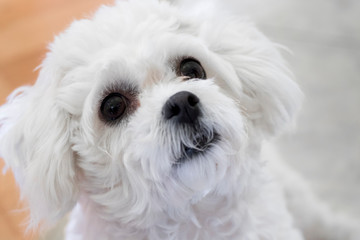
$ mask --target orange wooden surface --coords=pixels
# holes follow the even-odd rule
[[[54,35],[65,29],[73,20],[90,16],[99,5],[113,2],[113,0],[0,0],[0,104],[2,104],[13,89],[21,85],[33,83],[36,79],[37,73],[33,71],[40,63],[46,51],[47,44],[53,40]],[[24,236],[24,226],[21,226],[27,214],[13,211],[22,208],[18,201],[19,197],[19,193],[14,181],[13,176],[10,171],[6,175],[2,175],[0,171],[0,240],[36,239],[36,236]],[[4,162],[0,159],[0,170],[4,167]]]

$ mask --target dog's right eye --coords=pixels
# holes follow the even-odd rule
[[[114,121],[120,118],[124,113],[127,107],[128,103],[128,99],[124,96],[119,93],[112,93],[103,99],[100,109],[101,114],[102,118],[106,121]]]

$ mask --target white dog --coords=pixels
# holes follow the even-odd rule
[[[72,210],[67,230],[67,239],[152,239],[190,240],[195,239],[267,240],[334,239],[340,240],[359,239],[348,226],[332,217],[310,192],[300,178],[280,162],[270,148],[263,146],[267,140],[281,131],[292,119],[299,107],[302,94],[285,65],[275,46],[250,23],[212,5],[171,3],[155,0],[118,1],[113,7],[102,7],[92,19],[76,21],[50,45],[50,50],[41,66],[39,78],[34,86],[21,88],[13,93],[6,104],[0,108],[0,152],[6,163],[14,172],[24,197],[28,202],[31,213],[30,227],[45,223],[54,223]]]

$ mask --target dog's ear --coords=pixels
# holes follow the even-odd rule
[[[22,196],[28,201],[30,212],[30,227],[35,227],[42,222],[54,222],[60,218],[75,205],[77,194],[77,190],[75,177],[74,154],[71,148],[70,140],[71,132],[71,116],[59,106],[56,95],[57,87],[56,88],[55,74],[41,70],[37,83],[31,87],[22,87],[15,91],[8,99],[7,103],[0,107],[0,156],[4,159],[6,166],[11,168],[20,187]]]
[[[235,19],[231,19],[220,31],[220,36],[214,44],[216,53],[224,60],[231,65],[236,79],[224,79],[237,98],[238,102],[248,119],[252,131],[265,137],[273,136],[278,133],[293,120],[294,116],[299,110],[303,97],[302,93],[298,85],[293,79],[293,75],[288,69],[285,62],[279,52],[280,47],[269,40],[250,23]],[[213,26],[211,32],[216,31]]]
[[[193,29],[189,28],[188,32],[192,31],[195,36],[201,38],[204,44],[214,55],[209,58],[217,58],[218,62],[210,68],[216,70],[217,77],[221,77],[224,82],[221,83],[222,87],[233,94],[247,118],[249,123],[248,130],[259,136],[269,137],[279,133],[288,123],[292,121],[301,104],[303,96],[291,73],[288,69],[284,60],[279,52],[280,46],[273,43],[259,31],[257,29],[254,24],[245,18],[240,18],[238,14],[236,13],[237,9],[231,10],[226,8],[226,4],[219,0],[199,1],[195,5],[191,5],[191,10],[185,10],[182,14],[185,22],[194,20]],[[183,2],[188,2],[188,0],[183,0],[174,2],[177,4]],[[241,8],[241,13],[245,10]]]

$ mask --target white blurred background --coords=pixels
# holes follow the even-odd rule
[[[302,173],[322,200],[327,201],[331,207],[335,210],[360,219],[360,52],[360,1],[352,0],[241,0],[238,1],[228,1],[242,13],[254,19],[257,25],[271,40],[288,47],[293,54],[283,53],[305,94],[305,101],[297,122],[297,127],[295,131],[287,134],[278,139],[283,157]]]

